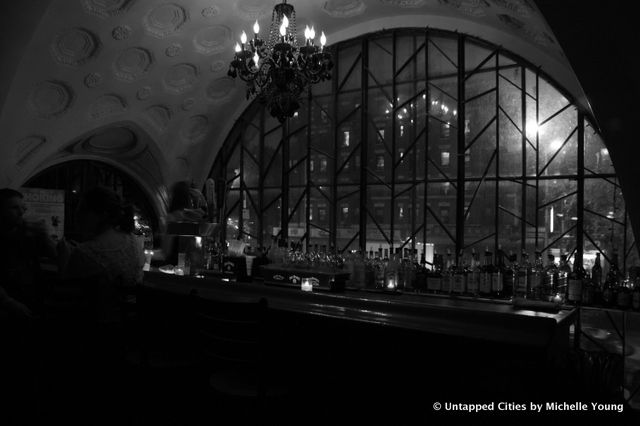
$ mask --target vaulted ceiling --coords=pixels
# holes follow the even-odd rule
[[[50,165],[74,158],[100,159],[117,166],[138,179],[150,195],[161,194],[165,186],[179,179],[203,181],[227,133],[248,104],[242,83],[226,76],[235,41],[243,29],[249,31],[255,18],[267,29],[275,0],[31,0],[4,7],[1,48],[4,59],[0,65],[0,135],[0,186],[18,186],[31,176]],[[330,45],[365,33],[400,27],[438,28],[470,34],[515,52],[543,70],[560,84],[586,109],[588,104],[578,81],[553,33],[532,0],[290,0],[297,10],[298,30],[309,24],[326,32]]]

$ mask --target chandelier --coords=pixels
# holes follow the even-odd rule
[[[289,117],[293,116],[300,106],[302,95],[311,85],[331,78],[331,70],[333,66],[331,55],[325,51],[326,38],[323,31],[320,38],[320,46],[315,45],[315,29],[307,26],[304,33],[305,43],[303,47],[298,47],[294,7],[284,1],[273,8],[270,31],[266,42],[259,38],[259,25],[257,19],[253,27],[254,36],[252,40],[247,40],[246,32],[242,32],[240,44],[236,44],[234,58],[230,65],[228,75],[234,78],[238,76],[247,83],[247,99],[255,97],[267,106],[272,116],[283,122]]]

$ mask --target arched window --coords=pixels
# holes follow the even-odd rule
[[[332,81],[314,86],[304,106],[283,126],[255,103],[249,107],[231,132],[217,158],[211,176],[227,182],[224,212],[227,238],[243,237],[255,245],[269,246],[274,234],[307,245],[328,245],[340,250],[391,248],[412,248],[430,260],[434,251],[460,253],[502,250],[515,253],[541,251],[568,255],[572,261],[583,259],[587,267],[599,250],[607,261],[617,248],[620,264],[637,263],[637,253],[620,187],[606,147],[585,112],[578,109],[567,94],[541,72],[516,55],[471,37],[442,31],[406,29],[367,35],[332,47],[336,64]]]
[[[84,160],[72,160],[47,168],[28,180],[24,186],[28,187],[50,189],[60,189],[65,191],[65,235],[74,239],[78,238],[75,217],[76,210],[81,196],[84,191],[95,186],[105,186],[115,191],[127,202],[133,204],[136,214],[138,224],[150,226],[152,230],[158,230],[158,217],[145,193],[135,180],[121,171],[109,165],[98,161]]]

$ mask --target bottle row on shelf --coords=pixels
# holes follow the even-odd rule
[[[446,256],[435,252],[431,266],[426,263],[424,256],[418,261],[417,250],[405,247],[392,250],[380,248],[376,251],[346,251],[340,254],[335,248],[314,244],[303,250],[302,245],[275,239],[267,249],[259,248],[252,252],[259,264],[272,263],[293,269],[321,270],[329,272],[349,272],[349,287],[455,296],[508,300],[514,298],[522,298],[574,305],[602,306],[612,308],[640,310],[640,276],[631,278],[620,271],[614,249],[608,272],[604,277],[599,252],[589,273],[579,264],[571,265],[566,254],[561,255],[557,264],[553,254],[548,254],[546,264],[540,251],[536,251],[532,263],[527,252],[522,252],[519,260],[513,252],[508,254],[499,248],[495,254],[485,249],[483,263],[475,250],[466,256],[463,252],[454,257],[449,250]],[[213,244],[208,257],[209,268],[215,268],[216,259],[222,259],[224,246]]]

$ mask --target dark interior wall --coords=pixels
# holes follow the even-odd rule
[[[0,109],[3,106],[10,87],[23,55],[28,54],[25,50],[49,5],[52,0],[4,0],[0,4]]]
[[[640,61],[640,32],[637,15],[630,10],[631,2],[620,0],[612,0],[605,2],[588,2],[577,0],[535,0],[564,50],[588,98],[609,149],[616,171],[620,178],[636,237],[636,241],[640,241],[640,194],[636,185],[640,182],[640,168],[637,160],[640,156],[640,147],[638,133],[640,114],[640,80],[638,76]]]

